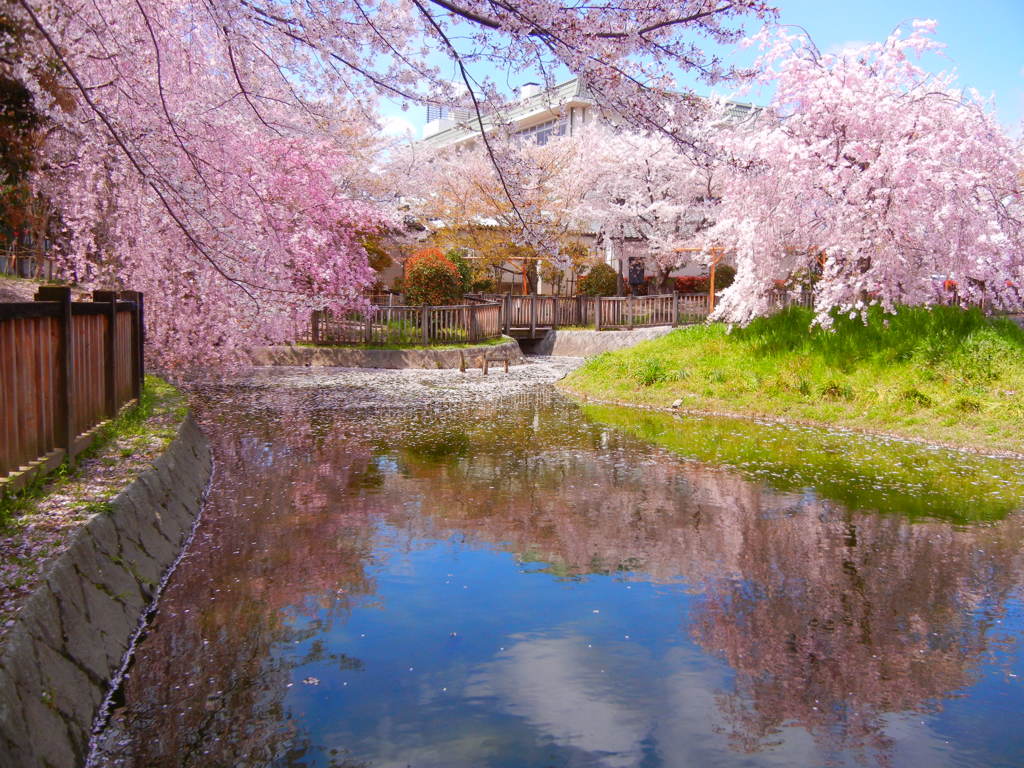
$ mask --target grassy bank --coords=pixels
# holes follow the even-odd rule
[[[932,310],[905,308],[893,317],[874,312],[867,323],[846,318],[837,318],[834,332],[810,329],[811,311],[796,307],[731,332],[721,324],[683,328],[658,339],[594,358],[563,381],[566,390],[593,398],[664,407],[681,398],[685,409],[775,417],[890,433],[908,437],[991,450],[1024,452],[1024,331],[1008,320],[985,318],[980,312],[941,307]]]
[[[157,377],[147,376],[139,403],[125,410],[99,430],[91,447],[78,457],[75,466],[64,466],[20,491],[0,498],[0,644],[3,640],[9,622],[41,579],[47,565],[67,547],[76,530],[92,516],[110,510],[110,500],[126,487],[160,455],[174,437],[187,411],[187,402],[183,393]]]

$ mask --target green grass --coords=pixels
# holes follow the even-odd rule
[[[1024,452],[1024,331],[1008,320],[986,318],[979,311],[942,307],[932,309],[904,308],[889,317],[874,309],[866,324],[859,319],[837,318],[833,332],[810,328],[811,311],[796,307],[731,332],[721,324],[685,327],[660,338],[594,358],[567,378],[563,385],[572,392],[597,398],[660,406],[682,399],[684,408],[776,417],[893,433],[909,437],[987,449]]]
[[[48,475],[35,477],[26,487],[18,491],[0,496],[0,531],[9,528],[20,517],[33,510],[40,500],[54,491],[65,488],[81,475],[77,463],[96,456],[116,442],[120,459],[129,459],[138,452],[152,451],[154,440],[166,443],[173,439],[178,424],[187,414],[187,402],[183,393],[165,381],[155,376],[147,376],[138,403],[126,409],[98,429],[90,446],[78,456],[74,465],[63,464]],[[82,499],[81,507],[90,511],[106,511],[107,499]]]

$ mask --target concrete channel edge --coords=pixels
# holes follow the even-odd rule
[[[523,356],[517,343],[511,338],[501,344],[450,349],[377,349],[333,347],[282,346],[261,348],[253,352],[252,361],[255,365],[370,368],[395,369],[421,368],[426,369],[458,369],[463,359],[468,367],[479,367],[478,357],[485,354],[492,362],[508,358],[510,364],[517,365],[523,363]]]
[[[68,768],[84,765],[94,721],[140,627],[140,621],[158,594],[165,572],[176,560],[199,514],[212,469],[212,457],[205,437],[190,415],[183,420],[173,441],[151,466],[112,500],[110,511],[95,515],[78,530],[69,548],[51,565],[44,580],[19,613],[0,654],[0,768]]]

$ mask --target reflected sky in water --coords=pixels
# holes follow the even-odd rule
[[[1024,709],[1024,663],[1021,658],[1024,539],[1016,464],[869,441],[846,445],[729,422],[652,422],[650,414],[577,408],[550,391],[497,401],[488,407],[351,409],[324,391],[221,390],[202,411],[218,460],[214,489],[192,547],[169,585],[99,745],[97,766],[584,767],[759,765],[1024,765],[1024,734],[1009,725]],[[861,472],[867,454],[892,472]],[[985,476],[984,488],[948,478]],[[931,516],[921,498],[944,498]]]

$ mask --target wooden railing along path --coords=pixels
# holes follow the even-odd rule
[[[15,250],[7,250],[0,253],[0,275],[5,275],[40,280],[53,280],[58,274],[58,268],[57,261],[50,257],[33,252],[19,252]]]
[[[310,341],[315,344],[336,345],[360,344],[369,345],[434,345],[484,341],[502,336],[501,304],[488,302],[448,306],[374,306],[367,312],[355,312],[336,317],[325,311],[313,311]]]
[[[539,331],[570,327],[590,327],[600,330],[605,330],[685,324],[703,321],[707,315],[708,298],[706,294],[674,294],[639,296],[611,297],[480,294],[477,299],[500,302],[502,306],[502,328],[506,334],[516,331],[528,332],[532,337]]]
[[[358,345],[426,345],[484,341],[504,334],[525,338],[535,338],[552,329],[574,327],[610,330],[703,323],[709,313],[709,296],[704,293],[673,293],[653,296],[600,297],[494,294],[469,294],[465,298],[468,304],[452,306],[416,306],[394,305],[394,296],[387,296],[388,304],[377,304],[367,313],[350,313],[337,317],[323,311],[313,312],[309,335],[303,339],[316,344]],[[779,309],[792,304],[811,305],[811,293],[780,293],[775,302]]]
[[[34,302],[0,303],[0,492],[21,487],[39,471],[44,472],[77,455],[90,444],[96,427],[117,414],[121,407],[140,395],[144,373],[143,352],[143,296],[137,292],[94,291],[92,302],[71,302],[70,287],[41,286]]]

